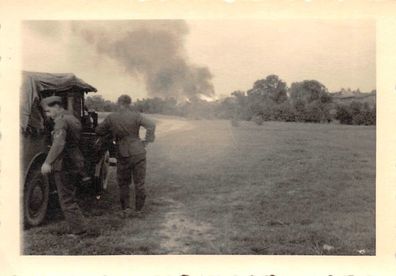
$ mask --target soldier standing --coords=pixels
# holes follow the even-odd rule
[[[136,212],[140,213],[144,205],[146,197],[145,187],[146,161],[146,146],[149,142],[153,142],[155,138],[155,123],[144,117],[138,112],[131,110],[131,98],[127,95],[121,95],[117,101],[119,107],[119,111],[110,114],[105,119],[96,129],[96,134],[103,135],[111,134],[116,141],[117,145],[117,179],[119,187],[121,208],[121,215],[124,219],[131,214],[130,205],[129,186],[132,176],[135,188],[135,208]],[[139,136],[139,130],[142,125],[146,130],[145,140],[142,141]]]
[[[46,98],[42,101],[46,115],[54,120],[53,141],[45,161],[41,168],[43,174],[53,173],[61,207],[65,217],[69,225],[71,233],[69,236],[74,237],[86,233],[85,219],[79,207],[75,196],[76,184],[82,172],[84,165],[84,159],[79,147],[82,126],[79,120],[73,115],[66,113],[62,105],[62,101],[61,97],[56,96],[52,96]]]

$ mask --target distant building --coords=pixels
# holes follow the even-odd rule
[[[366,102],[372,106],[376,105],[376,93],[377,92],[373,91],[369,93],[363,93],[359,91],[341,91],[339,92],[331,93],[333,100],[334,104],[335,103],[349,104],[354,101],[359,102],[366,103]]]

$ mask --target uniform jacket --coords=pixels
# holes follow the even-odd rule
[[[155,123],[141,115],[140,113],[127,109],[122,109],[122,110],[112,113],[105,118],[103,122],[96,127],[96,133],[100,135],[106,135],[111,133],[117,144],[118,152],[118,157],[128,157],[141,154],[146,152],[144,143],[139,136],[139,131],[141,126],[145,128],[146,130],[145,142],[153,142],[155,138]]]
[[[53,141],[45,162],[52,165],[54,171],[59,171],[63,169],[79,172],[83,169],[84,163],[84,159],[79,147],[82,127],[80,121],[74,116],[63,111],[54,121]]]

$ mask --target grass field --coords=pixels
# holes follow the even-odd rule
[[[144,216],[123,220],[117,217],[119,205],[115,171],[112,171],[109,189],[100,201],[89,195],[80,195],[82,208],[92,230],[99,231],[99,236],[94,235],[81,240],[77,240],[65,237],[62,232],[66,225],[58,208],[52,211],[45,225],[24,230],[24,254],[69,254],[76,255],[99,254],[236,254],[367,255],[375,255],[375,127],[348,126],[332,124],[310,124],[267,122],[260,126],[247,122],[242,122],[239,127],[232,127],[229,121],[191,121],[174,118],[156,117],[158,133],[156,142],[148,146],[148,161],[147,182],[148,198]]]

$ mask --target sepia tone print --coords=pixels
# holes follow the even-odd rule
[[[113,21],[24,21],[22,25],[22,82],[20,94],[21,158],[21,181],[22,253],[26,255],[145,255],[174,254],[203,255],[375,255],[376,103],[375,20],[283,20],[135,20]]]

